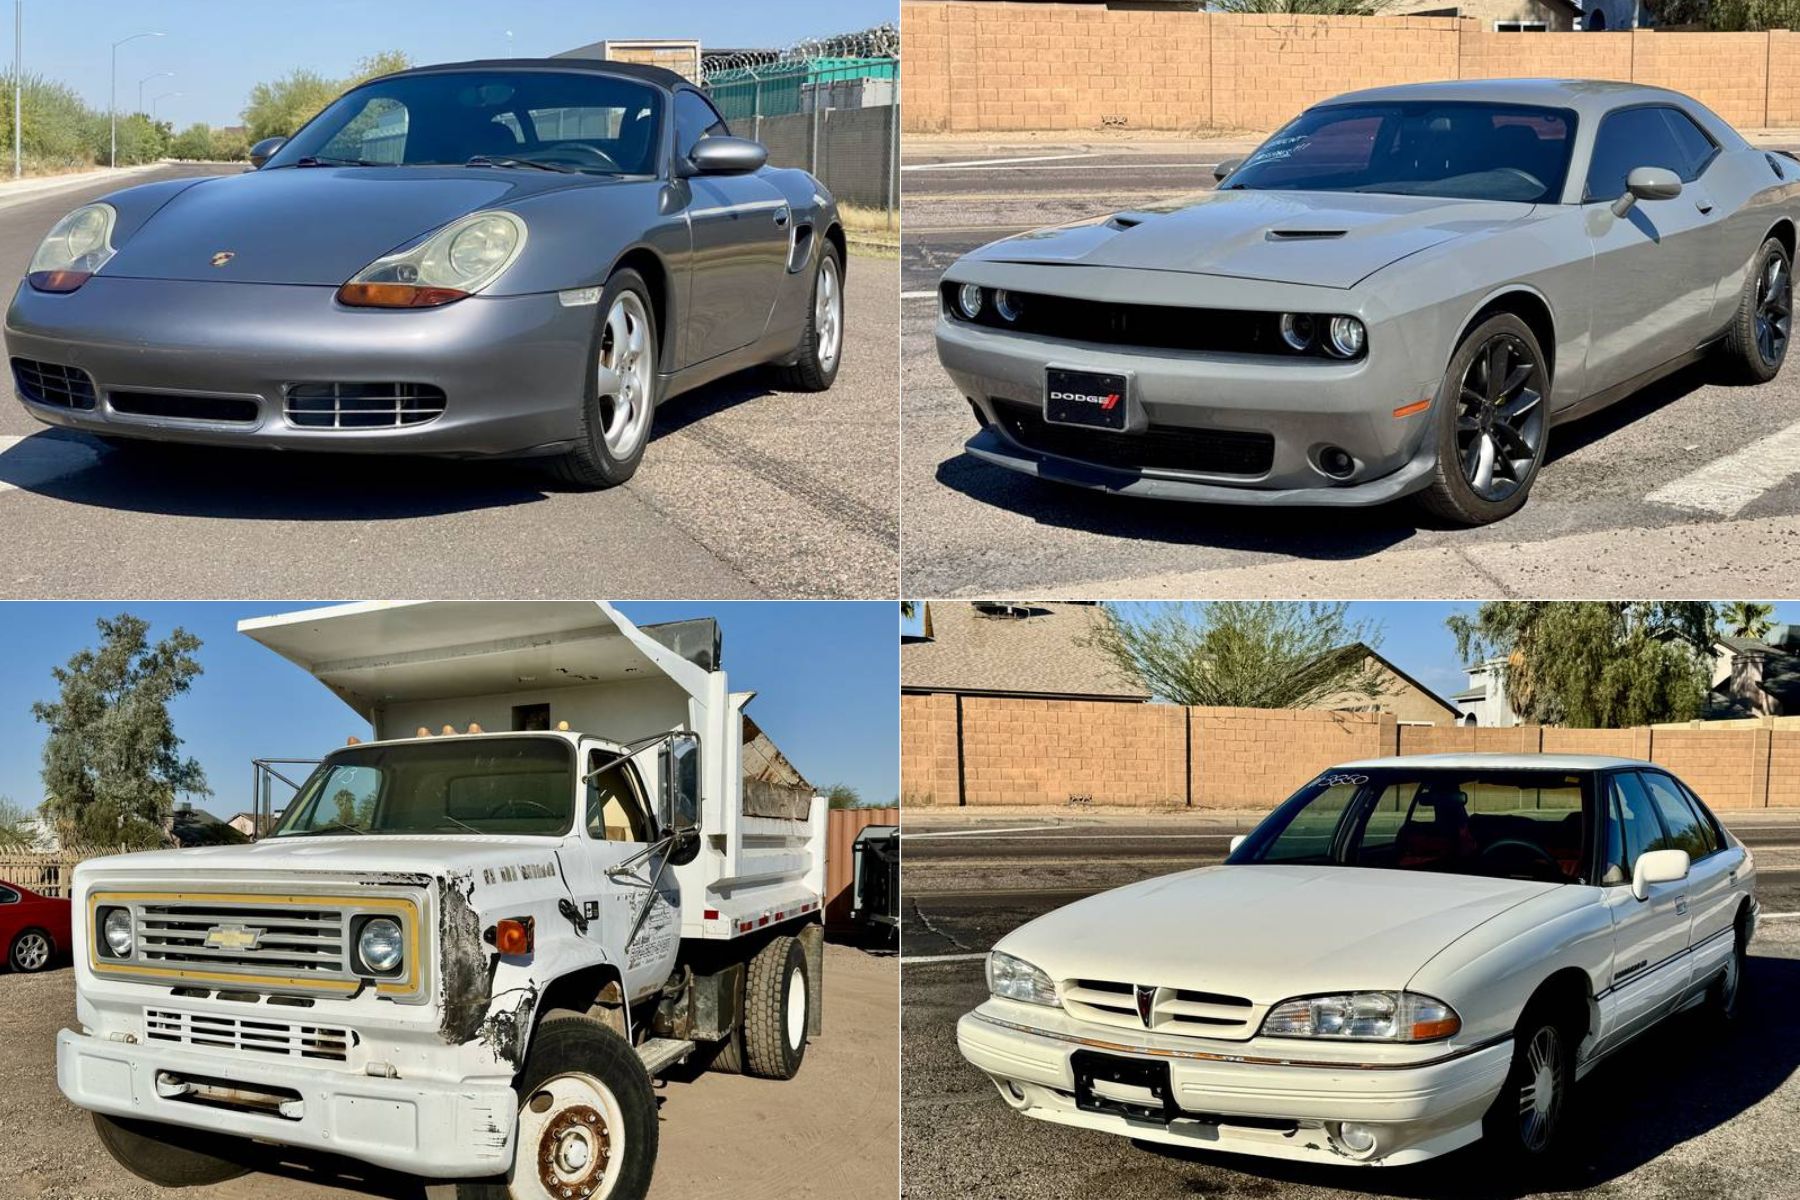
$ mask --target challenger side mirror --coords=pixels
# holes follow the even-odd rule
[[[275,154],[284,146],[287,138],[277,136],[260,140],[252,146],[249,152],[249,159],[253,169],[259,169]]]
[[[1645,166],[1631,170],[1627,177],[1625,192],[1613,202],[1611,209],[1615,216],[1624,217],[1638,200],[1666,200],[1679,196],[1682,190],[1682,181],[1676,173],[1666,168]]]
[[[1213,171],[1215,182],[1222,182],[1243,163],[1243,159],[1239,157],[1221,161],[1215,164]]]
[[[762,144],[745,138],[718,136],[705,138],[698,142],[688,156],[689,173],[700,175],[732,175],[753,173],[766,165],[769,151]]]
[[[1235,835],[1230,840],[1229,845],[1228,854],[1234,854],[1247,840],[1247,835]]]
[[[673,736],[664,744],[661,763],[662,801],[659,817],[663,827],[673,839],[667,858],[670,865],[683,866],[697,858],[701,843],[699,828],[700,791],[699,786],[700,747],[697,735],[685,733]]]
[[[1688,853],[1681,850],[1658,850],[1647,852],[1639,856],[1634,867],[1632,886],[1633,895],[1640,901],[1647,899],[1651,884],[1679,882],[1686,879],[1689,873],[1690,861]]]

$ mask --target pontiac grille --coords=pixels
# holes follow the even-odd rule
[[[1252,1001],[1246,998],[1185,989],[1146,985],[1151,993],[1148,1024],[1140,1015],[1136,983],[1074,978],[1063,983],[1062,991],[1063,1008],[1073,1017],[1095,1023],[1154,1032],[1237,1040],[1250,1038],[1260,1015]]]

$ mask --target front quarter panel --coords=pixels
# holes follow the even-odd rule
[[[501,296],[540,293],[602,286],[620,258],[633,249],[648,248],[677,273],[685,267],[690,244],[685,221],[674,201],[674,187],[657,180],[612,182],[540,193],[507,206],[527,224],[527,242],[519,257],[484,294]]]

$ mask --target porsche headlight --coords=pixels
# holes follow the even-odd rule
[[[525,244],[528,231],[523,220],[510,212],[485,212],[456,220],[411,248],[379,258],[338,289],[337,299],[347,306],[401,308],[438,307],[483,290],[517,259]]]
[[[1319,995],[1288,999],[1270,1009],[1260,1032],[1265,1036],[1408,1042],[1439,1040],[1457,1033],[1462,1024],[1452,1006],[1431,997],[1415,993],[1375,991]]]
[[[34,289],[51,292],[72,292],[81,286],[113,256],[112,236],[117,213],[109,204],[95,203],[73,210],[56,223],[40,244],[30,263],[27,279]]]
[[[1059,1007],[1054,985],[1045,973],[1030,963],[999,951],[991,951],[987,957],[986,970],[989,991],[995,996],[1055,1007]]]

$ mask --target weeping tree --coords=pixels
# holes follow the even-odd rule
[[[1466,662],[1504,658],[1501,670],[1510,705],[1523,720],[1585,728],[1612,728],[1651,723],[1688,721],[1701,713],[1710,680],[1710,656],[1718,614],[1709,602],[1533,601],[1495,601],[1481,604],[1473,614],[1454,614],[1446,621]]]

